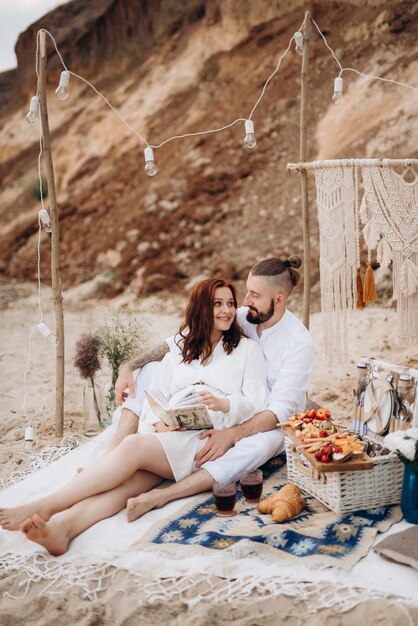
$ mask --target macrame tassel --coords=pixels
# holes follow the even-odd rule
[[[368,248],[370,249],[374,249],[379,241],[380,235],[379,226],[373,218],[368,221],[364,227],[363,232],[363,236]]]
[[[418,267],[409,259],[405,259],[402,265],[401,270],[401,291],[403,296],[408,297],[413,295],[417,291],[418,287]]]
[[[376,289],[373,272],[370,261],[369,260],[367,267],[364,279],[363,292],[363,299],[364,303],[376,301],[377,297]]]
[[[392,259],[392,250],[387,240],[383,237],[379,242],[377,249],[377,260],[381,267],[388,267]]]
[[[363,300],[363,287],[361,275],[361,270],[359,266],[356,270],[356,283],[357,299],[357,303],[356,305],[357,309],[362,309],[366,306]]]

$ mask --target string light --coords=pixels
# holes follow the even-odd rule
[[[344,99],[343,92],[343,80],[340,76],[334,79],[334,92],[332,98],[332,102],[337,105],[342,103]]]
[[[303,56],[303,39],[304,41],[303,34],[299,31],[294,33],[295,47],[295,51],[299,56]]]
[[[222,127],[201,131],[172,136],[157,145],[149,145],[146,139],[134,128],[130,125],[104,95],[99,92],[91,83],[82,76],[68,70],[52,34],[45,29],[41,29],[37,32],[36,43],[36,57],[35,68],[39,92],[39,57],[40,33],[45,32],[51,39],[64,70],[61,74],[59,86],[56,91],[57,96],[61,99],[68,97],[68,86],[71,74],[89,86],[119,118],[122,123],[146,145],[144,153],[146,163],[145,168],[148,175],[153,176],[158,172],[155,163],[153,149],[157,149],[169,142],[178,139],[221,132],[240,122],[245,122],[246,140],[248,135],[253,135],[254,144],[250,146],[246,143],[247,147],[254,147],[256,143],[254,132],[254,125],[251,119],[254,112],[263,98],[268,85],[278,71],[283,60],[289,51],[293,40],[295,41],[295,50],[298,55],[303,54],[303,35],[302,31],[308,16],[307,12],[300,28],[291,38],[286,49],[280,57],[274,70],[265,82],[260,95],[254,105],[248,118],[238,118]],[[40,241],[42,226],[48,227],[50,220],[48,212],[43,208],[43,197],[41,179],[41,160],[43,152],[41,130],[39,140],[40,149],[38,157],[38,171],[42,208],[39,212],[39,221],[37,253],[38,306],[41,318],[39,323],[32,327],[28,344],[27,364],[23,375],[24,383],[24,390],[22,407],[28,423],[25,433],[25,444],[32,445],[33,437],[33,429],[30,423],[26,408],[27,392],[27,375],[29,371],[31,356],[31,344],[33,333],[37,330],[48,339],[49,343],[56,348],[56,337],[43,321],[43,314],[41,304],[40,253]],[[337,97],[341,102],[343,91],[343,80],[340,75],[345,71],[350,71],[369,80],[377,80],[394,84],[410,89],[418,94],[418,89],[405,83],[372,75],[365,74],[353,68],[344,68],[339,61],[314,19],[310,18],[338,66],[341,73],[334,82],[334,93],[341,94]],[[30,104],[30,109],[26,118],[29,124],[36,124],[39,120],[39,100],[38,96],[32,96]]]
[[[36,329],[46,338],[48,342],[51,347],[56,347],[57,343],[56,337],[52,332],[48,326],[42,321],[37,324]]]
[[[45,208],[41,208],[39,211],[38,215],[40,220],[42,224],[43,230],[48,233],[51,233],[52,231],[50,216],[48,212]]]
[[[266,81],[260,95],[247,119],[238,118],[229,124],[219,128],[173,136],[156,145],[150,145],[144,137],[125,120],[122,116],[100,92],[88,81],[83,77],[68,70],[58,49],[55,39],[49,31],[42,29],[38,32],[38,38],[41,30],[47,34],[53,42],[56,51],[62,64],[65,69],[61,76],[64,75],[69,79],[70,74],[81,80],[93,89],[96,93],[120,119],[148,148],[157,149],[169,142],[173,140],[219,132],[231,127],[241,120],[245,122],[250,121],[255,110],[264,95],[266,88],[271,80],[277,72],[283,59],[289,51],[292,41],[295,40],[296,52],[299,54],[303,53],[303,27],[307,18],[306,13],[300,28],[292,37],[286,50],[281,56],[275,69]],[[337,85],[338,89],[334,89],[335,100],[341,103],[343,96],[343,91],[339,88],[342,84],[341,74],[345,71],[351,71],[370,80],[374,79],[399,85],[410,89],[418,93],[417,89],[408,84],[393,80],[365,74],[353,68],[344,68],[337,58],[315,20],[311,17],[310,19],[315,26],[323,40],[327,48],[338,65],[340,72],[339,78],[334,81]],[[157,173],[154,158],[150,159],[145,160],[150,163],[146,166],[146,171],[148,175],[152,176]]]
[[[25,430],[24,437],[24,442],[25,440],[24,446],[24,450],[27,451],[33,450],[32,449],[34,438],[34,430],[32,426],[27,426]]]
[[[38,123],[39,119],[39,100],[38,96],[34,96],[31,98],[29,111],[26,117],[27,122],[31,125],[34,125]]]
[[[157,174],[158,170],[155,163],[154,158],[154,153],[152,148],[148,146],[144,149],[145,167],[144,169],[146,174],[151,177]]]
[[[377,80],[401,86],[411,90],[418,94],[418,89],[409,84],[394,80],[388,79],[373,75],[363,73],[353,68],[349,67],[343,67],[338,59],[336,55],[328,43],[324,34],[323,34],[315,20],[311,16],[311,21],[315,26],[319,34],[322,38],[326,47],[337,64],[339,68],[340,72],[339,76],[340,78],[342,73],[350,71],[369,80]]]
[[[69,93],[68,87],[70,79],[70,72],[66,70],[61,72],[60,78],[59,85],[55,92],[58,99],[62,101],[68,97]]]
[[[245,123],[245,134],[246,132],[245,138],[243,143],[244,147],[248,148],[250,149],[255,147],[257,142],[255,137],[254,130],[254,123],[250,120],[246,120]]]

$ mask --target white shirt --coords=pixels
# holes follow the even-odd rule
[[[228,356],[223,347],[222,341],[217,344],[209,361],[204,365],[197,359],[187,364],[182,362],[182,353],[172,338],[168,339],[171,351],[165,355],[158,368],[149,387],[151,392],[158,389],[163,393],[167,400],[183,393],[189,386],[191,391],[197,383],[199,390],[206,389],[216,396],[227,396],[230,406],[228,413],[209,411],[215,429],[222,429],[238,424],[264,408],[267,396],[265,360],[261,349],[255,342],[243,337],[237,347]],[[158,421],[151,409],[146,400],[139,425],[152,424]]]
[[[309,332],[297,317],[286,309],[282,318],[273,326],[263,331],[260,338],[257,333],[257,325],[249,323],[246,319],[248,307],[239,307],[237,314],[237,319],[245,334],[259,344],[263,352],[267,367],[267,383],[270,394],[265,408],[273,412],[280,421],[285,421],[288,416],[296,412],[304,410],[306,401],[306,393],[309,387],[312,375],[313,361],[313,343]]]

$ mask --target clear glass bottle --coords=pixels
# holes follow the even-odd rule
[[[399,404],[399,417],[400,421],[399,428],[404,429],[408,428],[412,419],[413,415],[414,391],[412,381],[412,377],[408,374],[400,374],[397,387]]]
[[[352,430],[361,434],[365,434],[365,430],[366,428],[363,422],[363,417],[364,393],[368,382],[367,371],[367,363],[363,361],[357,362],[358,380],[357,389],[354,402],[355,406],[355,410],[353,413]]]

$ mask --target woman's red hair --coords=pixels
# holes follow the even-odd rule
[[[222,279],[206,279],[195,286],[190,295],[185,313],[185,318],[179,329],[179,333],[182,337],[180,346],[183,357],[183,362],[188,363],[196,359],[200,359],[204,362],[211,356],[212,352],[211,336],[214,325],[214,314],[213,309],[216,289],[225,287],[231,290],[235,308],[237,308],[237,296],[234,286]],[[223,345],[227,354],[231,353],[233,349],[237,347],[243,334],[235,317],[230,328],[223,333]]]

